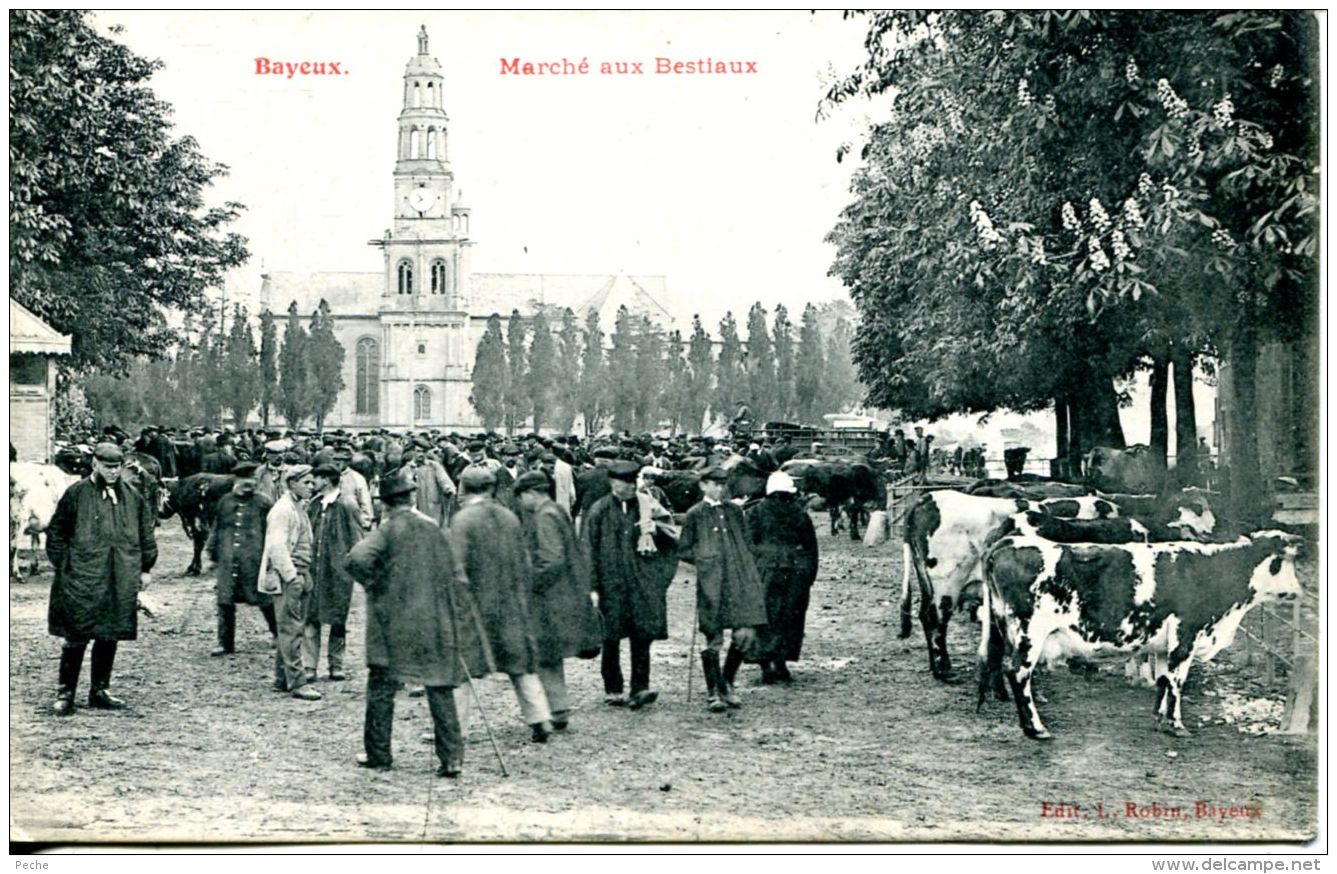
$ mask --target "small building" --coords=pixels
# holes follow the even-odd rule
[[[48,462],[52,456],[53,434],[51,406],[56,384],[56,370],[53,356],[71,354],[71,339],[52,328],[23,306],[10,299],[10,439],[18,461]]]

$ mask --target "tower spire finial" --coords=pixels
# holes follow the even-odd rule
[[[418,55],[428,55],[428,35],[424,24],[420,26],[420,30],[418,36]]]

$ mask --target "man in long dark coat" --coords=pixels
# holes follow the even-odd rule
[[[368,673],[363,752],[356,757],[359,767],[388,770],[392,764],[391,741],[395,694],[404,683],[423,685],[434,726],[434,750],[440,762],[437,776],[458,777],[465,749],[452,689],[493,671],[493,665],[484,630],[464,580],[457,575],[459,564],[444,531],[414,508],[415,483],[406,475],[382,477],[379,494],[385,513],[381,523],[348,554],[347,571],[365,587],[367,610],[366,653]]]
[[[591,600],[588,564],[569,516],[547,493],[550,482],[544,472],[532,471],[521,476],[514,489],[526,537],[532,571],[531,609],[535,622],[539,652],[537,672],[544,689],[551,712],[554,730],[564,730],[569,725],[570,705],[563,664],[565,657],[589,656],[600,651],[602,623]]]
[[[789,474],[777,471],[768,478],[765,497],[747,513],[750,540],[758,569],[766,589],[767,626],[759,630],[754,660],[762,666],[763,682],[786,682],[792,679],[785,662],[799,659],[805,630],[805,620],[811,589],[818,569],[818,544],[812,521],[804,507],[795,499],[797,488]],[[732,647],[722,670],[726,681],[731,685],[744,656],[741,651]]]
[[[74,697],[88,641],[93,641],[89,706],[101,709],[121,709],[125,704],[108,692],[118,641],[137,639],[137,593],[148,584],[157,556],[154,508],[130,485],[121,479],[123,453],[115,444],[102,443],[94,451],[92,475],[71,485],[60,498],[47,531],[47,554],[56,571],[49,602],[48,626],[50,634],[64,639],[59,670],[59,694],[53,712],[66,717],[74,712]]]
[[[734,503],[724,500],[724,490],[730,474],[716,466],[703,476],[700,484],[704,498],[686,513],[679,541],[679,557],[696,565],[698,627],[706,638],[706,648],[700,653],[707,686],[707,705],[714,712],[741,705],[721,671],[720,658],[725,630],[733,630],[730,650],[745,655],[756,627],[766,624],[765,590],[749,547],[747,525],[741,509]]]
[[[257,465],[253,462],[241,462],[233,469],[234,481],[232,490],[218,501],[214,525],[206,547],[208,557],[215,563],[216,595],[218,619],[218,647],[210,655],[225,656],[235,651],[236,604],[243,603],[259,606],[272,637],[277,635],[277,623],[272,597],[257,590],[260,562],[263,551],[267,515],[274,503],[257,492]]]
[[[498,669],[510,677],[525,722],[530,726],[534,742],[545,743],[552,732],[551,712],[537,672],[539,662],[536,629],[529,605],[531,571],[519,519],[492,496],[496,483],[493,473],[478,465],[465,470],[461,483],[464,498],[451,523],[451,539],[471,594],[477,604]],[[468,702],[464,689],[457,689],[457,710]],[[468,715],[460,720],[467,733]]]
[[[604,622],[604,639],[601,668],[606,704],[638,709],[657,700],[657,693],[650,689],[650,650],[652,641],[668,639],[666,593],[678,565],[674,541],[656,527],[656,519],[642,519],[642,505],[649,511],[654,501],[637,495],[635,483],[640,466],[630,461],[618,461],[606,466],[610,493],[594,502],[582,524],[581,535],[591,562],[593,583]],[[631,698],[623,698],[624,680],[620,659],[620,641],[629,638],[631,654]]]
[[[303,664],[309,681],[313,681],[318,673],[322,626],[329,626],[327,658],[330,680],[340,681],[348,678],[343,666],[346,643],[346,627],[354,581],[346,569],[346,557],[362,536],[361,513],[356,503],[341,491],[341,473],[336,465],[324,465],[313,471],[319,490],[306,507],[312,530],[312,559],[310,569],[313,587],[306,610],[302,649]]]

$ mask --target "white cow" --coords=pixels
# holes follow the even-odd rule
[[[54,465],[26,462],[15,462],[10,464],[10,550],[11,574],[22,579],[17,556],[21,534],[29,537],[30,558],[28,573],[37,573],[41,551],[44,547],[44,533],[51,520],[59,500],[69,486],[78,481],[79,477],[66,473]]]

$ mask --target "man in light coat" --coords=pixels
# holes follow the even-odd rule
[[[322,699],[322,695],[308,684],[301,653],[307,604],[313,587],[309,571],[312,554],[312,531],[304,505],[315,489],[311,466],[295,463],[284,472],[284,492],[268,514],[264,549],[260,571],[259,590],[273,596],[278,622],[274,690],[288,692],[295,698],[311,701]]]

